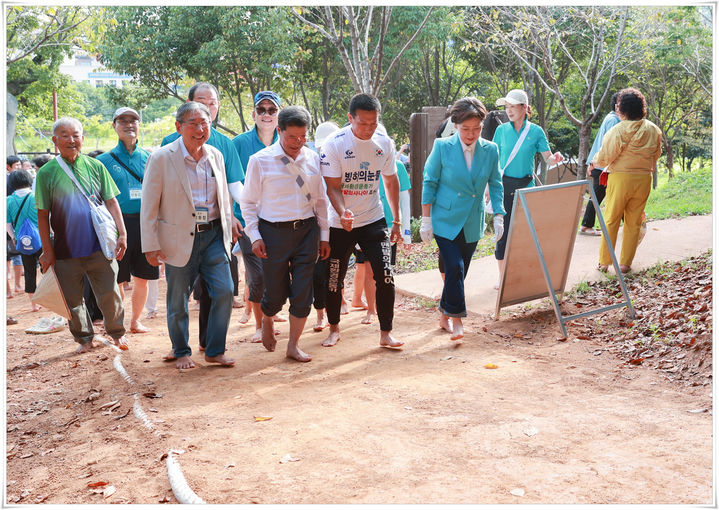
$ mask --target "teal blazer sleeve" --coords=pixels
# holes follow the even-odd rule
[[[430,204],[433,231],[436,235],[452,240],[463,230],[466,242],[475,242],[482,238],[485,228],[484,203],[484,193],[487,186],[495,213],[504,215],[503,200],[503,189],[499,169],[499,150],[495,143],[482,139],[477,140],[471,171],[467,167],[458,134],[448,138],[435,140],[433,149],[425,164],[422,195],[422,204]]]

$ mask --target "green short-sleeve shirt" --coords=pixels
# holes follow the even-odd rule
[[[27,218],[37,227],[38,223],[37,215],[37,211],[34,204],[34,196],[32,192],[26,193],[22,190],[20,195],[16,190],[12,195],[7,198],[7,214],[6,218],[7,222],[12,224],[15,231],[17,231]],[[13,224],[16,216],[18,217],[17,222]],[[25,200],[27,195],[31,195]],[[22,206],[22,210],[18,209]],[[25,202],[23,206],[23,201]]]
[[[35,204],[36,210],[49,210],[51,227],[54,233],[54,250],[57,259],[78,258],[88,256],[101,249],[92,224],[90,213],[90,206],[86,198],[58,164],[57,160],[53,159],[40,168],[36,175]],[[104,165],[98,161],[81,154],[72,165],[65,161],[87,194],[97,203],[112,199],[120,193],[118,189]]]
[[[400,186],[400,192],[411,189],[411,184],[409,175],[404,164],[400,161],[396,161],[397,174]],[[380,179],[381,183],[379,189],[380,199],[383,206],[386,223],[390,229],[394,218],[387,200],[383,182],[380,174]]]
[[[520,130],[516,131],[512,122],[504,123],[497,127],[492,141],[498,145],[500,154],[500,168],[504,168],[504,173],[507,177],[521,178],[533,175],[534,165],[534,158],[535,154],[550,150],[546,135],[540,126],[534,124],[525,119],[525,122]],[[506,163],[522,131],[528,122],[531,125],[529,131],[519,150],[509,165],[505,168]]]

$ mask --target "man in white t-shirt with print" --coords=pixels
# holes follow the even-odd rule
[[[376,132],[381,108],[379,101],[372,95],[361,93],[351,99],[348,112],[349,125],[332,135],[322,148],[321,159],[321,168],[327,187],[327,193],[332,205],[329,209],[330,237],[330,253],[327,278],[327,293],[326,308],[331,331],[322,345],[328,347],[335,345],[340,339],[339,325],[342,288],[350,255],[355,244],[359,245],[372,267],[376,284],[376,297],[377,313],[380,325],[380,345],[384,347],[399,347],[404,344],[391,336],[395,293],[391,261],[391,242],[397,242],[401,237],[399,220],[392,223],[391,235],[387,228],[379,194],[380,178],[382,174],[389,205],[395,218],[399,218],[399,182],[396,172],[394,142],[386,135]]]

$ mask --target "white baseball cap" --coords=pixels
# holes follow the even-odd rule
[[[132,115],[139,120],[140,120],[140,116],[137,112],[137,111],[129,107],[119,107],[115,112],[113,116],[113,123],[116,119],[116,118],[124,114],[127,114]]]
[[[518,89],[510,90],[506,97],[498,99],[495,104],[497,106],[504,106],[507,104],[514,104],[512,105],[521,104],[529,104],[528,96],[524,90]]]
[[[325,141],[329,138],[329,136],[340,129],[335,123],[330,121],[326,121],[318,125],[315,131],[315,147],[319,148],[324,145]]]

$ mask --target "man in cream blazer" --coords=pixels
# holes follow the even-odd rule
[[[232,203],[225,176],[223,155],[217,150],[206,144],[210,131],[210,113],[206,106],[195,102],[186,102],[176,112],[176,127],[181,137],[174,142],[163,147],[149,157],[143,182],[141,206],[141,228],[142,250],[150,264],[166,263],[168,329],[174,351],[164,359],[177,359],[176,368],[194,368],[188,338],[189,323],[187,305],[191,287],[199,273],[207,285],[212,301],[209,318],[205,361],[226,366],[232,366],[235,361],[225,356],[225,342],[232,309],[233,289],[229,265],[231,239],[238,234],[233,232]]]

